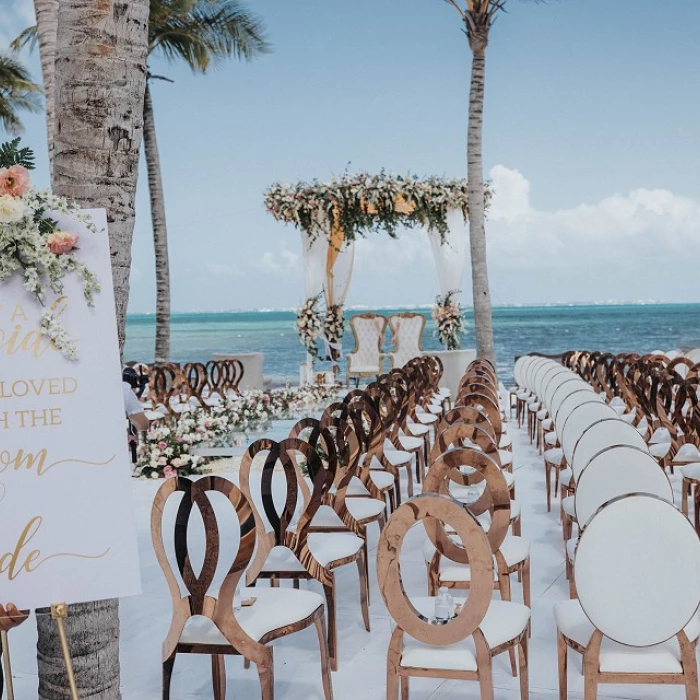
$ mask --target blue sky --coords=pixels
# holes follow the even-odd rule
[[[573,302],[619,300],[700,301],[697,262],[700,251],[700,194],[697,189],[700,154],[700,42],[700,4],[695,0],[673,0],[673,11],[660,12],[654,0],[565,0],[543,4],[511,0],[508,13],[499,18],[488,48],[484,156],[496,193],[488,225],[492,293],[495,303]],[[274,52],[249,64],[226,62],[206,76],[192,76],[185,68],[155,60],[151,70],[171,76],[175,84],[157,83],[153,87],[170,233],[175,311],[293,307],[302,299],[300,240],[294,228],[275,222],[262,208],[263,191],[272,181],[332,177],[347,168],[464,176],[470,54],[455,11],[443,0],[284,0],[251,0],[248,5],[265,21]],[[348,304],[428,304],[439,291],[426,237],[414,231],[395,243],[375,235],[361,244]],[[152,311],[154,300],[153,259],[145,171],[142,166],[135,236],[131,310]],[[0,47],[32,19],[31,2],[10,0],[0,31]],[[25,139],[43,156],[46,144],[41,116],[27,116]],[[45,158],[34,179],[46,179]],[[38,59],[27,59],[39,78]]]

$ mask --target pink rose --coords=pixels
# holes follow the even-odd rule
[[[48,236],[47,243],[49,249],[53,254],[58,255],[69,253],[75,246],[80,236],[64,231],[57,231]]]
[[[177,477],[177,472],[174,468],[170,466],[166,466],[163,473],[165,478]]]
[[[167,447],[167,443],[163,441],[160,441],[158,444],[158,448],[161,450],[165,450]]]
[[[7,194],[14,197],[21,197],[29,191],[30,181],[29,174],[26,168],[18,164],[8,168],[0,169],[0,194]]]

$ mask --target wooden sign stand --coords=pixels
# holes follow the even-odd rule
[[[68,617],[68,608],[65,603],[51,604],[51,616],[55,621],[57,626],[69,684],[71,692],[72,700],[79,700],[79,696],[75,679],[73,665],[64,624],[64,620]]]
[[[2,650],[5,681],[7,696],[7,700],[14,700],[14,693],[11,666],[8,637],[7,631],[1,631],[0,635]]]
[[[75,679],[73,665],[64,624],[64,620],[68,617],[68,606],[64,603],[51,605],[51,616],[55,621],[58,629],[61,647],[66,669],[72,700],[79,700],[79,696]],[[1,631],[0,637],[3,659],[4,674],[7,693],[7,700],[15,700],[12,675],[8,635],[7,631]]]

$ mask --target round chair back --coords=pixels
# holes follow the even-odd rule
[[[487,537],[478,521],[463,504],[449,497],[435,494],[425,494],[415,498],[396,509],[383,529],[378,545],[377,562],[377,572],[380,591],[389,612],[399,629],[424,644],[437,645],[454,644],[472,635],[478,628],[487,612],[493,592],[493,556]],[[406,594],[401,571],[401,550],[404,538],[415,525],[421,522],[428,524],[432,519],[443,532],[446,525],[454,532],[467,553],[471,568],[471,579],[469,596],[459,614],[445,625],[435,625],[429,617],[430,610],[418,611]],[[440,540],[433,542],[439,551]]]
[[[633,447],[623,445],[609,447],[594,457],[580,474],[575,495],[575,507],[576,517],[580,527],[584,529],[598,509],[609,500],[630,493],[649,493],[673,504],[673,491],[668,477],[651,455]]]
[[[549,382],[554,376],[564,372],[569,372],[571,371],[555,362],[550,362],[546,367],[546,371],[540,376],[538,384],[539,384],[536,390],[538,396],[542,397]]]
[[[607,637],[627,646],[644,647],[661,643],[677,635],[693,618],[700,603],[700,541],[691,523],[668,502],[645,494],[632,494],[615,500],[604,507],[593,517],[581,537],[576,553],[574,576],[580,603],[591,623]]]
[[[561,431],[561,443],[567,463],[571,463],[572,458],[575,447],[578,440],[585,430],[593,424],[601,420],[609,418],[613,418],[617,419],[617,415],[613,409],[604,403],[594,402],[590,402],[580,406],[573,411],[566,420]]]
[[[579,378],[575,378],[560,385],[550,398],[548,408],[551,416],[556,419],[561,405],[570,395],[581,392],[594,393],[590,385]]]
[[[554,425],[560,435],[568,417],[575,409],[584,404],[591,402],[595,402],[603,404],[604,400],[598,395],[591,391],[584,388],[581,388],[569,394],[560,402],[557,412],[554,416]]]
[[[570,371],[566,371],[557,374],[551,377],[544,389],[543,396],[541,397],[545,406],[551,411],[552,409],[552,398],[562,385],[574,382],[580,383],[582,380]]]
[[[646,442],[636,429],[618,418],[609,417],[602,420],[597,421],[586,428],[577,441],[572,452],[570,464],[573,473],[574,483],[577,483],[582,472],[594,457],[603,450],[613,446],[630,446],[648,454],[648,448]]]

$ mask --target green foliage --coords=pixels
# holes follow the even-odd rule
[[[19,115],[20,111],[38,112],[41,108],[39,97],[41,90],[40,86],[33,82],[29,72],[20,61],[13,57],[0,53],[0,128],[12,133],[18,133],[22,131],[22,125]]]
[[[29,170],[35,169],[35,158],[33,150],[29,147],[19,148],[21,140],[19,137],[7,142],[0,144],[0,168],[9,168],[15,165],[20,165]]]

